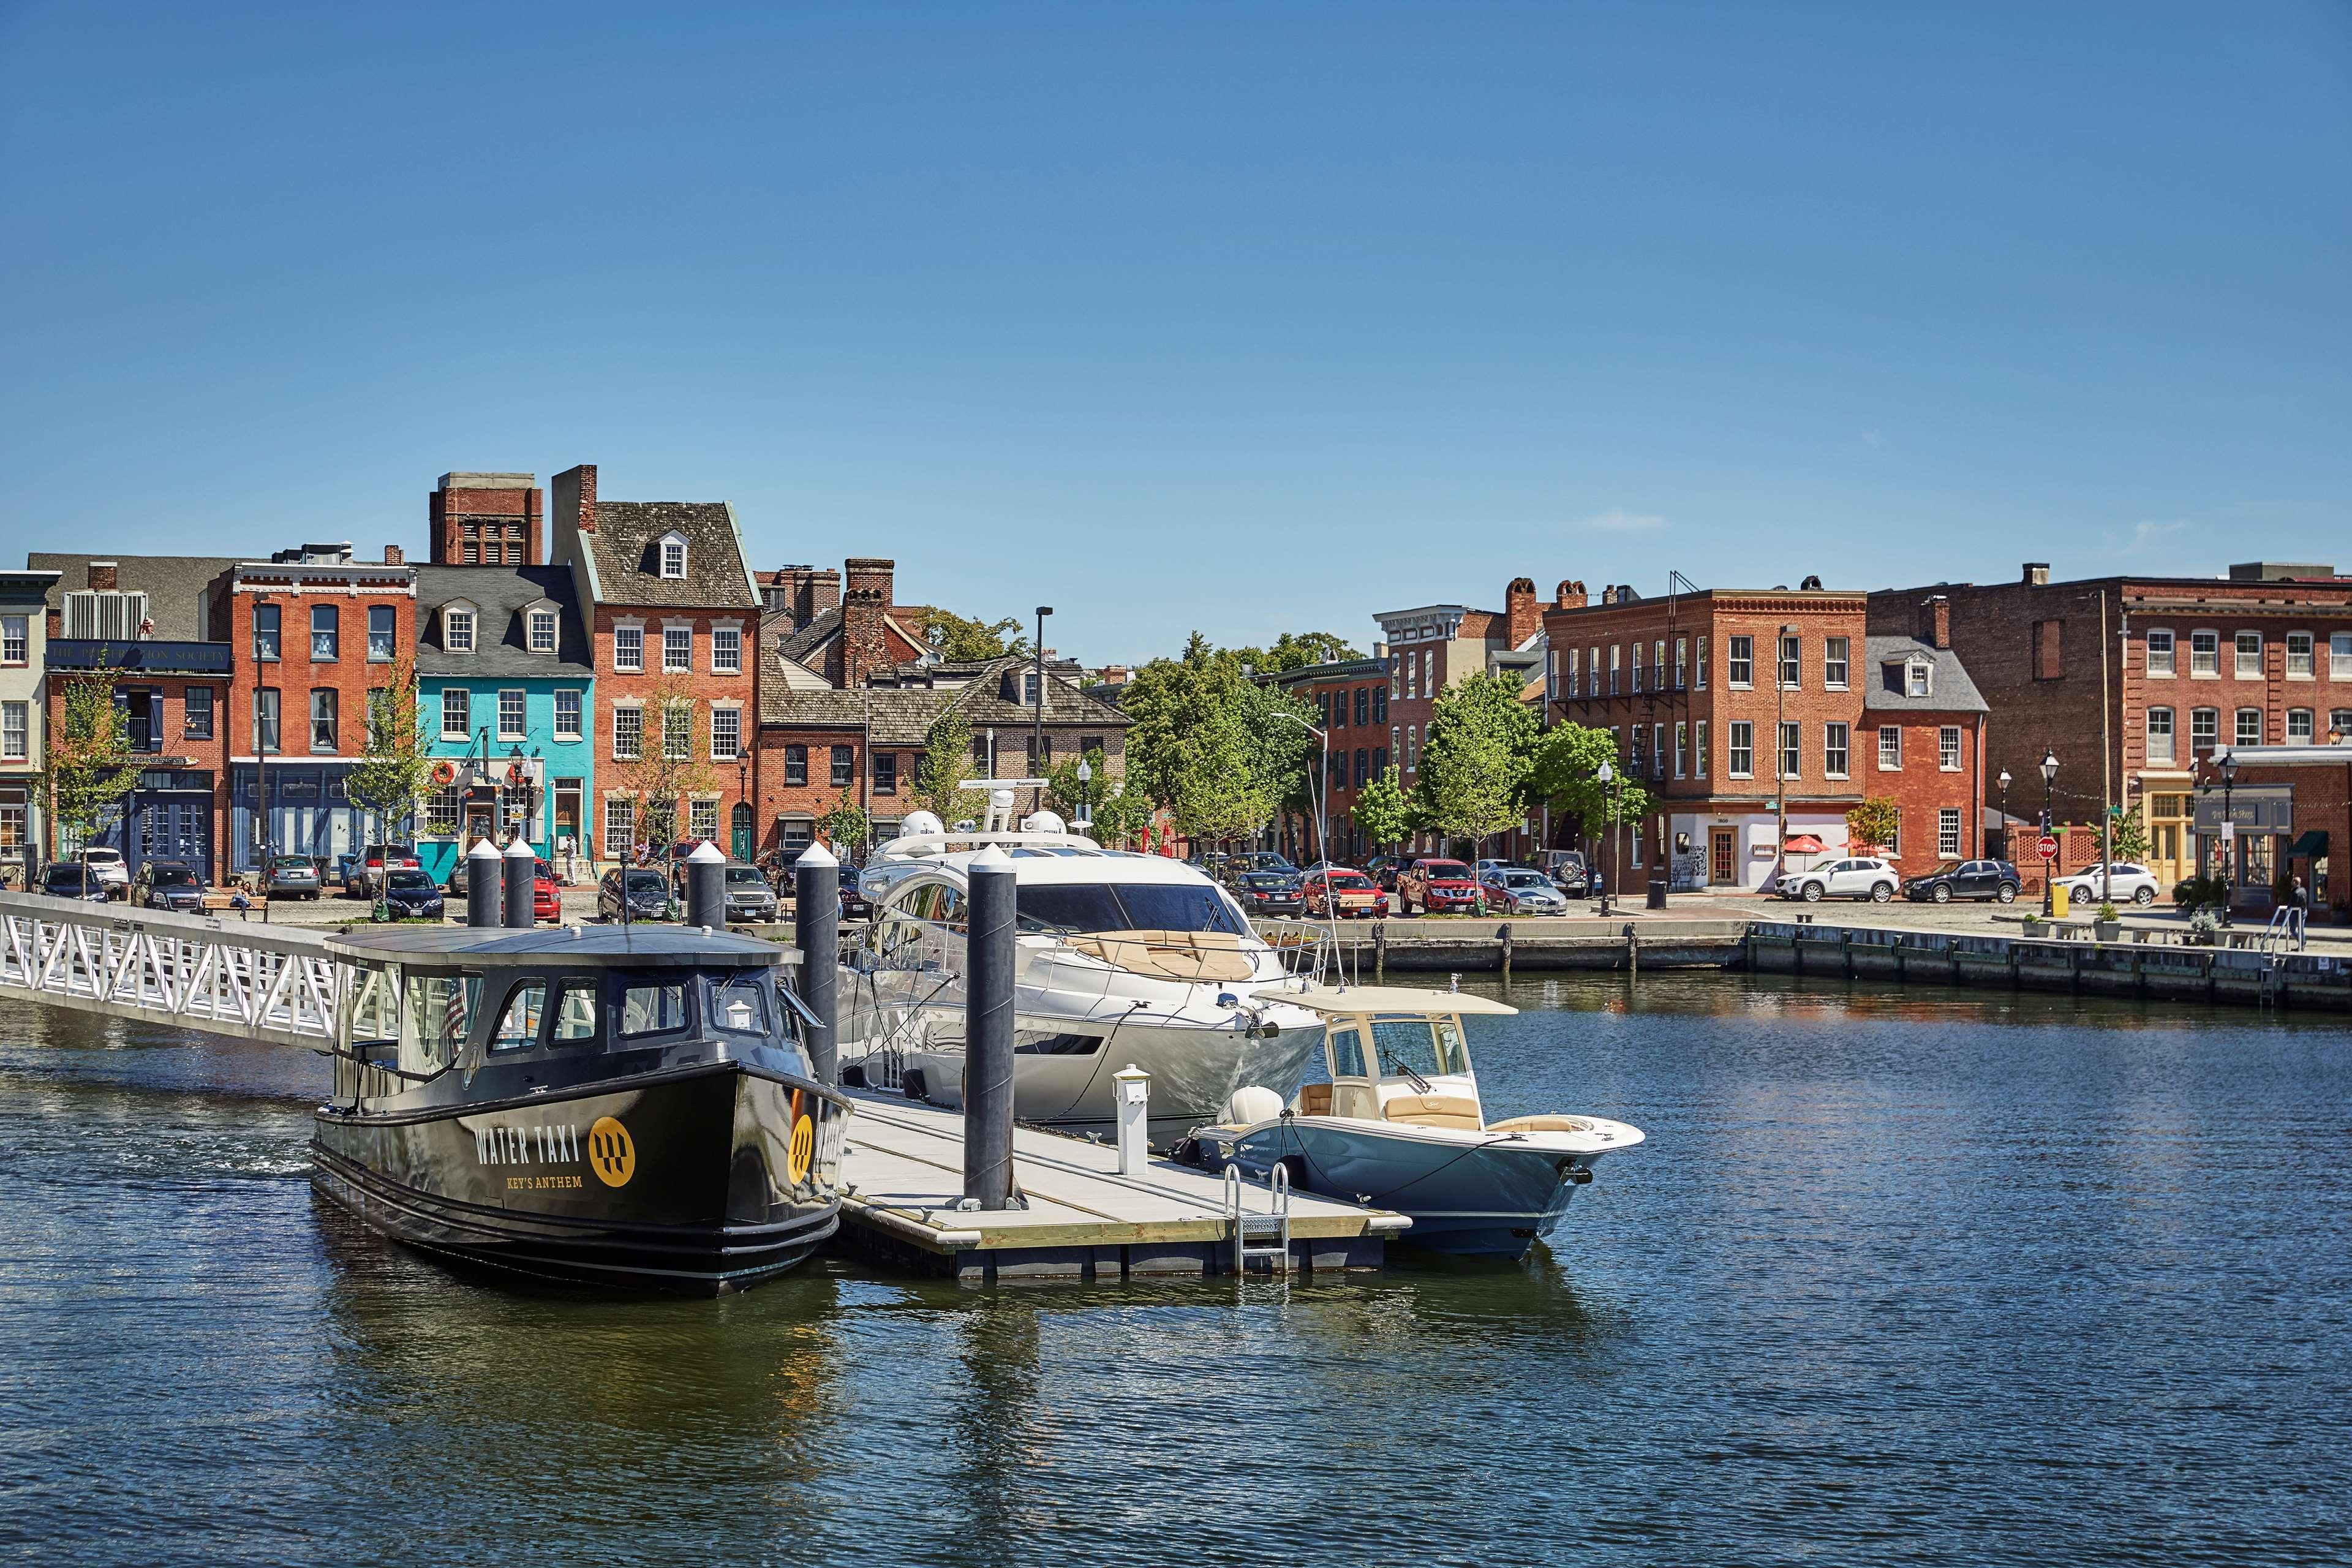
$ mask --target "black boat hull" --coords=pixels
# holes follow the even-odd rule
[[[393,1115],[351,1115],[322,1108],[316,1119],[312,1176],[317,1188],[380,1232],[417,1248],[486,1268],[605,1288],[702,1295],[743,1289],[797,1266],[838,1228],[839,1198],[834,1185],[848,1108],[836,1099],[731,1060],[499,1101]]]

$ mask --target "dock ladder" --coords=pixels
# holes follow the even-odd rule
[[[1265,1214],[1250,1213],[1245,1205],[1245,1184],[1237,1167],[1229,1163],[1225,1169],[1226,1194],[1234,1245],[1233,1266],[1236,1277],[1246,1273],[1251,1260],[1265,1260],[1270,1268],[1287,1274],[1291,1266],[1290,1205],[1291,1186],[1288,1167],[1277,1163],[1268,1174],[1269,1207]]]
[[[2274,908],[2260,943],[2263,963],[2260,974],[2260,1001],[2266,1005],[2275,1003],[2281,984],[2284,961],[2289,952],[2302,952],[2306,944],[2305,910],[2290,904]]]

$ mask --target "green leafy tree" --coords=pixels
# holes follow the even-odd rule
[[[412,659],[404,657],[395,662],[387,685],[369,690],[365,744],[361,762],[349,773],[345,788],[351,802],[375,818],[376,831],[372,841],[384,841],[393,827],[407,823],[426,789],[435,761],[426,751],[431,741],[421,720]],[[379,911],[384,904],[383,879],[377,879],[373,889]]]
[[[1181,659],[1155,659],[1137,671],[1120,702],[1133,721],[1126,742],[1127,790],[1169,808],[1180,831],[1198,840],[1228,841],[1253,836],[1266,825],[1284,798],[1304,789],[1304,762],[1313,743],[1308,731],[1276,716],[1278,709],[1299,712],[1298,704],[1245,678],[1237,654],[1214,649],[1196,631]]]
[[[1108,848],[1136,848],[1155,810],[1152,801],[1125,787],[1123,784],[1113,793],[1097,796],[1094,805],[1092,837]]]
[[[1354,823],[1370,843],[1383,849],[1401,843],[1412,827],[1408,798],[1401,786],[1399,769],[1393,763],[1378,777],[1370,781],[1358,795],[1350,815]]]
[[[1520,682],[1508,678],[1479,673],[1462,680],[1437,699],[1422,751],[1413,801],[1419,818],[1427,826],[1448,837],[1478,840],[1517,826],[1525,817],[1534,754],[1539,737],[1537,717],[1518,698]]]
[[[639,757],[612,763],[616,786],[634,799],[636,830],[642,841],[664,850],[680,836],[685,800],[693,795],[715,793],[720,788],[718,774],[704,759],[708,744],[697,745],[701,704],[683,673],[663,676],[647,689]],[[606,846],[608,855],[626,859],[630,846]]]
[[[1323,632],[1285,633],[1268,648],[1242,647],[1230,650],[1237,659],[1259,672],[1280,673],[1314,665],[1362,659],[1365,656],[1338,635]]]
[[[935,607],[926,613],[922,626],[927,638],[938,634],[934,644],[943,659],[958,662],[980,661],[1029,651],[1029,641],[1022,633],[1022,622],[1009,617],[989,624]]]
[[[1895,801],[1888,797],[1867,797],[1844,814],[1850,847],[1857,852],[1876,850],[1894,841],[1899,824],[1898,809]]]
[[[115,811],[119,803],[137,784],[138,761],[130,752],[121,711],[117,705],[110,672],[102,663],[88,674],[64,677],[61,721],[47,745],[50,812],[59,832],[59,851],[86,845]],[[89,872],[85,863],[83,871],[85,893]]]
[[[845,787],[835,805],[815,821],[815,829],[847,859],[862,851],[870,838],[871,827],[867,815],[856,802],[853,789]]]
[[[2116,860],[2137,862],[2147,860],[2151,853],[2151,842],[2147,824],[2140,809],[2136,806],[2116,817],[2112,833],[2112,854]]]
[[[959,820],[983,820],[988,805],[985,791],[960,789],[958,785],[971,763],[973,731],[968,718],[952,704],[938,716],[927,729],[924,752],[918,769],[913,798],[921,808],[933,812],[950,830]]]
[[[1657,798],[1643,784],[1628,778],[1615,742],[1606,730],[1563,722],[1542,735],[1535,750],[1530,780],[1530,795],[1559,813],[1575,816],[1587,837],[1599,837],[1614,826],[1643,821],[1658,807]],[[1596,775],[1605,761],[1615,777],[1604,785]]]

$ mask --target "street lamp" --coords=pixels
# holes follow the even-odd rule
[[[2053,752],[2047,749],[2039,768],[2045,785],[2044,805],[2042,815],[2042,830],[2044,835],[2052,833],[2053,827],[2053,792],[2060,763]],[[2046,919],[2053,913],[2054,904],[2053,877],[2055,858],[2043,861],[2044,885],[2043,914]]]
[[[1602,785],[1608,795],[1610,868],[1608,878],[1601,884],[1599,914],[1605,919],[1610,913],[1611,886],[1618,872],[1617,826],[1617,773],[1611,762],[1604,759],[1596,770],[1594,779]]]
[[[2004,859],[2014,860],[2013,831],[2007,808],[2011,774],[2004,768],[1999,774],[1997,782],[2000,791],[2001,840]]]
[[[2222,777],[2224,791],[2223,831],[2221,842],[2222,889],[2221,924],[2230,925],[2230,913],[2238,876],[2235,827],[2231,796],[2238,763],[2233,751],[2224,751],[2216,762]]]
[[[1081,831],[1092,826],[1091,805],[1091,791],[1092,769],[1082,754],[1076,770],[1076,775],[1080,790],[1080,795],[1076,825]]]
[[[1310,801],[1315,806],[1318,856],[1325,886],[1327,912],[1330,923],[1336,962],[1338,937],[1335,909],[1330,892],[1326,811],[1329,774],[1329,737],[1328,730],[1319,730],[1297,714],[1286,709],[1276,709],[1275,716],[1298,724],[1321,741],[1323,761],[1317,789],[1310,789]]]
[[[1775,847],[1774,881],[1777,885],[1785,869],[1787,834],[1787,773],[1783,712],[1787,688],[1785,649],[1788,639],[1800,634],[1793,624],[1784,624],[1778,628],[1775,653],[1776,718],[1774,742],[1778,828],[1778,840]]]
[[[1032,764],[1034,776],[1044,777],[1047,770],[1044,731],[1044,713],[1046,698],[1043,640],[1043,620],[1054,613],[1052,606],[1035,606],[1036,636],[1033,654],[1036,688],[1036,698],[1033,716]],[[1036,805],[1043,806],[1043,789],[1039,788]]]

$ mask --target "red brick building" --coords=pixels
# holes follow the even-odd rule
[[[1845,813],[1867,798],[1888,798],[1899,812],[1894,843],[1876,847],[1909,871],[1978,850],[1985,706],[1959,659],[1934,633],[1869,636],[1863,594],[1823,591],[1811,579],[1801,590],[1711,590],[1646,600],[1622,585],[1587,604],[1568,584],[1545,615],[1548,708],[1554,718],[1612,731],[1627,780],[1638,782],[1663,803],[1648,821],[1587,847],[1622,891],[1664,874],[1676,888],[1762,889],[1783,861],[1781,779],[1786,778],[1785,831],[1819,840],[1822,850],[1788,853],[1792,868],[1850,850]],[[1561,823],[1555,837],[1568,843],[1574,830]]]
[[[2340,924],[2352,921],[2352,880],[2332,865],[2336,854],[2352,842],[2352,743],[2341,741],[2318,745],[2268,745],[2233,749],[2234,769],[2227,789],[2213,782],[2197,791],[2191,805],[2200,874],[2231,873],[2233,907],[2258,912],[2273,908],[2275,881],[2283,877],[2301,881],[2313,921]],[[2235,825],[2226,841],[2220,826],[2225,819]]]
[[[595,467],[583,464],[552,479],[555,558],[572,571],[578,600],[591,616],[599,738],[595,756],[595,787],[602,800],[593,828],[599,859],[609,864],[661,826],[646,820],[650,804],[676,771],[663,768],[665,754],[688,765],[700,781],[668,805],[680,836],[709,838],[731,849],[755,843],[753,731],[757,722],[757,643],[761,595],[750,570],[733,506],[726,502],[625,502],[599,500]],[[687,734],[667,734],[662,704],[667,698],[688,705]]]
[[[541,494],[531,473],[449,473],[443,475],[428,499],[428,563],[437,565],[538,565],[544,563]]]
[[[761,647],[778,651],[799,668],[788,673],[808,689],[803,670],[837,690],[862,686],[869,675],[924,661],[934,654],[925,632],[930,606],[898,605],[895,593],[895,562],[887,558],[849,558],[841,572],[802,565],[780,567],[762,581]]]
[[[1394,762],[1402,767],[1402,714],[1392,710],[1391,663],[1388,658],[1377,658],[1304,667],[1265,678],[1278,689],[1310,705],[1328,751],[1320,740],[1312,752],[1315,788],[1328,813],[1328,855],[1337,862],[1357,862],[1386,847],[1370,843],[1350,817],[1359,793]],[[1297,865],[1307,865],[1319,857],[1312,809],[1306,813],[1286,815],[1278,825],[1278,847]]]
[[[2352,581],[2323,564],[2254,563],[2231,566],[2227,579],[2118,576],[2052,583],[2045,564],[2027,563],[2017,581],[1997,584],[1946,584],[1870,595],[1871,627],[1911,626],[1934,598],[1948,604],[1951,643],[1997,715],[1987,759],[1991,805],[2000,807],[1999,773],[2011,774],[2010,810],[2030,819],[2042,810],[2041,761],[2046,749],[2061,761],[2052,803],[2058,822],[2095,825],[2109,804],[2142,811],[2153,847],[2149,865],[2167,883],[2197,871],[2194,803],[2200,787],[2213,782],[2212,756],[2219,747],[2315,744],[2335,729],[2352,731]],[[2066,836],[2070,852],[2095,837],[2078,832]]]

